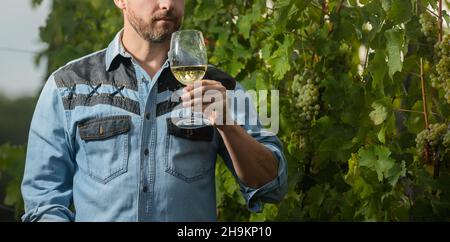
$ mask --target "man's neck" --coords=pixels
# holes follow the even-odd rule
[[[141,38],[137,32],[130,26],[125,26],[122,37],[122,43],[127,52],[131,54],[134,58],[147,73],[152,79],[159,69],[160,70],[167,58],[167,54],[170,47],[170,40],[162,43],[151,43]]]

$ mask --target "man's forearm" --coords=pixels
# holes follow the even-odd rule
[[[277,175],[278,163],[271,151],[248,134],[247,134],[243,128],[238,125],[226,125],[217,127],[227,149],[238,177],[246,185],[253,188],[258,188],[274,179]]]

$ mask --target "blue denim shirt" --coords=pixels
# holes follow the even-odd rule
[[[108,48],[71,62],[52,74],[43,88],[35,110],[30,128],[25,170],[22,186],[22,192],[25,203],[25,212],[22,221],[216,221],[215,166],[216,159],[219,154],[238,182],[248,207],[252,211],[261,211],[263,202],[279,202],[286,192],[287,182],[286,163],[280,142],[276,136],[261,136],[261,126],[241,125],[247,132],[271,151],[278,160],[278,177],[259,188],[249,188],[239,181],[226,148],[217,130],[210,126],[188,131],[178,128],[167,121],[174,106],[170,99],[172,93],[181,86],[172,79],[168,61],[152,79],[122,47],[119,32]],[[242,90],[241,86],[228,78],[223,78],[223,84],[228,85],[227,89]],[[208,77],[222,78],[227,74],[217,71]]]

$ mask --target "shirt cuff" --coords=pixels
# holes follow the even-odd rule
[[[65,207],[59,205],[53,206],[55,205],[46,205],[48,206],[39,207],[31,211],[30,211],[22,216],[22,221],[25,222],[69,222],[74,221],[74,215],[70,210]]]
[[[281,201],[285,193],[287,183],[286,164],[285,159],[282,154],[280,150],[276,147],[270,144],[264,144],[274,155],[277,159],[278,163],[278,170],[277,177],[271,181],[262,186],[258,188],[252,188],[245,185],[240,181],[238,181],[240,185],[242,192],[247,204],[247,208],[252,212],[261,212],[263,208],[263,202],[270,202],[275,203]]]

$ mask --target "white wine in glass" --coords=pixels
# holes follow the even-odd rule
[[[178,81],[185,85],[193,84],[194,82],[202,80],[205,74],[207,69],[207,65],[200,65],[198,66],[179,66],[171,67],[171,70],[175,77]]]
[[[189,85],[202,80],[207,70],[207,52],[202,33],[197,30],[181,30],[173,33],[171,39],[169,54],[169,61],[171,70],[176,79],[181,83],[185,85]],[[195,113],[192,107],[191,109],[189,117],[179,120],[175,125],[185,128],[194,128],[211,124],[206,118],[204,118],[202,112]]]

